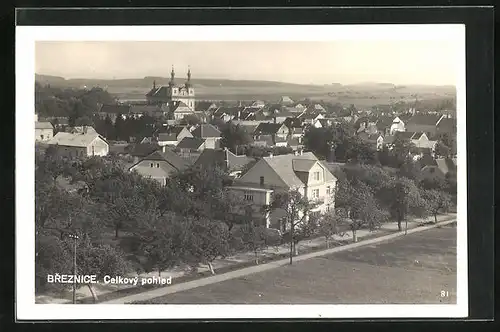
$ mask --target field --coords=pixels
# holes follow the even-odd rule
[[[410,235],[388,242],[337,253],[332,255],[298,262],[291,266],[287,266],[248,276],[169,295],[151,300],[146,303],[165,304],[290,304],[381,304],[385,303],[396,304],[425,304],[456,303],[456,228],[448,226]],[[445,296],[441,297],[441,291],[448,292]]]
[[[248,101],[260,99],[271,102],[278,101],[280,97],[285,95],[290,97],[294,100],[300,100],[306,98],[328,102],[339,103],[346,105],[354,104],[358,107],[370,107],[374,105],[386,105],[400,101],[411,102],[417,100],[439,100],[455,98],[455,88],[451,86],[433,86],[421,85],[399,86],[388,83],[375,83],[371,82],[348,85],[336,84],[326,85],[296,84],[279,82],[213,79],[192,79],[196,94],[197,100],[220,100],[233,101],[237,100]],[[160,77],[147,77],[140,79],[105,80],[87,79],[73,79],[65,80],[64,78],[44,75],[36,75],[36,80],[43,84],[49,83],[56,87],[80,88],[84,86],[90,87],[95,86],[106,87],[107,91],[115,95],[120,99],[144,99],[146,93],[152,88],[154,80],[157,86],[167,84],[169,79]],[[177,78],[177,83],[185,82],[185,78]]]

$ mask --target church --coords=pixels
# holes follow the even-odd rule
[[[190,68],[188,68],[187,77],[187,81],[183,84],[176,84],[174,67],[172,65],[171,77],[167,86],[156,86],[156,82],[153,82],[153,87],[146,95],[146,97],[148,104],[167,104],[174,113],[179,113],[175,117],[182,117],[188,114],[193,114],[195,109],[195,95],[194,88],[191,83],[191,73]]]

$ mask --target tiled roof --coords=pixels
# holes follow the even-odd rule
[[[195,109],[198,111],[207,111],[210,107],[217,106],[212,102],[208,102],[200,101],[195,104]]]
[[[202,124],[192,131],[192,135],[196,137],[205,139],[208,138],[216,138],[221,136],[221,132],[214,126],[210,124]]]
[[[437,128],[439,132],[446,133],[452,133],[456,132],[457,122],[456,124],[456,119],[450,118],[442,118],[437,125]]]
[[[189,106],[185,104],[185,103],[181,101],[181,102],[176,103],[173,107],[173,112],[176,113],[184,112],[190,110],[188,111],[193,112],[189,107]]]
[[[317,160],[299,159],[293,159],[292,162],[292,167],[294,171],[299,172],[309,172],[312,167],[316,164]]]
[[[302,128],[302,120],[298,118],[292,117],[290,117],[284,120],[286,121],[282,122],[289,128]]]
[[[415,132],[408,132],[410,131],[402,132],[396,131],[394,136],[395,136],[399,138],[406,139],[411,139],[415,134]]]
[[[159,146],[156,144],[132,144],[134,145],[129,145],[126,149],[127,152],[132,156],[142,158],[146,156],[159,149]]]
[[[188,167],[186,161],[179,156],[168,148],[166,148],[162,151],[161,149],[154,152],[145,157],[140,161],[142,161],[146,160],[147,161],[151,160],[158,161],[165,161],[169,163],[171,165],[178,170],[182,170]]]
[[[288,187],[300,187],[304,185],[304,183],[295,172],[307,169],[308,165],[314,164],[319,161],[312,152],[306,152],[301,155],[289,154],[270,157],[263,157],[261,161],[267,163],[283,181]],[[326,180],[334,178],[328,169],[329,168],[324,167],[325,171],[325,176]]]
[[[120,114],[125,114],[129,113],[131,107],[130,105],[110,104],[106,104],[101,106],[100,112],[107,113]]]
[[[196,149],[200,148],[201,145],[204,144],[205,140],[203,139],[198,138],[194,137],[185,137],[178,143],[177,148],[186,149]]]
[[[53,125],[49,122],[35,122],[35,129],[53,129]]]
[[[376,125],[378,129],[382,131],[391,126],[392,124],[394,119],[392,117],[388,117],[383,116],[376,118]]]
[[[263,142],[267,144],[265,145],[271,146],[275,145],[274,144],[273,140],[272,135],[261,135],[259,138],[254,140],[254,143]]]
[[[238,156],[232,153],[231,151],[222,149],[204,149],[198,159],[196,160],[195,165],[211,166],[216,164],[224,168],[228,167],[228,171],[237,171],[243,169],[244,166],[251,162],[255,160],[255,159],[248,157],[244,155]],[[228,163],[227,165],[226,160]]]
[[[177,135],[174,133],[159,133],[158,136],[158,140],[163,142],[168,141],[177,141]]]
[[[281,97],[279,102],[282,103],[291,103],[289,104],[293,103],[293,101],[290,97],[286,96],[283,96]]]
[[[301,145],[298,138],[289,138],[287,141],[288,146],[291,147],[296,147],[301,146]]]
[[[86,147],[93,141],[98,137],[101,137],[97,133],[77,134],[68,133],[64,132],[58,132],[50,141],[46,142],[49,144],[78,147]]]
[[[416,114],[407,120],[407,125],[411,124],[414,125],[436,125],[441,116],[439,115],[420,114]]]
[[[269,135],[276,134],[278,131],[282,126],[282,124],[268,123],[260,123],[258,127],[255,129],[254,134],[257,135]]]

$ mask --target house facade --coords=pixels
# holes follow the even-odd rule
[[[263,206],[270,204],[272,194],[278,192],[286,192],[295,189],[310,201],[316,203],[315,208],[310,212],[325,212],[334,208],[333,194],[335,190],[337,180],[323,162],[319,161],[312,152],[302,153],[297,152],[292,154],[264,157],[233,183],[230,189],[242,199],[251,203],[257,216],[265,217],[266,227],[279,229],[283,231],[285,226],[280,219],[281,211],[276,211],[266,216],[262,216]]]
[[[187,166],[186,162],[172,151],[166,147],[165,147],[152,153],[145,157],[129,168],[129,171],[135,171],[145,177],[158,181],[161,185],[166,185],[168,179],[176,172],[184,170]]]
[[[183,126],[175,126],[168,128],[166,132],[160,133],[158,135],[158,145],[163,146],[168,145],[172,146],[176,146],[183,138],[188,137],[193,137],[192,133],[185,127]]]
[[[195,128],[191,132],[194,137],[199,139],[204,140],[204,148],[215,149],[220,147],[221,133],[216,127],[210,124],[201,124]]]
[[[53,133],[54,129],[52,124],[49,122],[37,122],[39,121],[35,122],[35,141],[44,142],[51,140],[53,137]]]

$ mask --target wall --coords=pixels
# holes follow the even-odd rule
[[[53,129],[35,129],[35,141],[47,141],[53,138]]]
[[[87,149],[84,147],[77,147],[58,145],[54,145],[56,148],[57,154],[60,156],[70,158],[81,157],[88,156],[87,153]]]
[[[176,171],[176,169],[166,161],[147,160],[143,160],[136,164],[130,169],[131,171],[135,170],[141,175],[145,177],[149,177],[158,181],[162,184],[166,184],[166,180],[170,174]],[[150,165],[153,164],[153,167]]]
[[[94,155],[99,156],[104,156],[108,155],[109,151],[109,145],[103,140],[99,137],[97,137],[87,148],[87,155],[90,156]],[[91,148],[94,147],[93,149]]]

